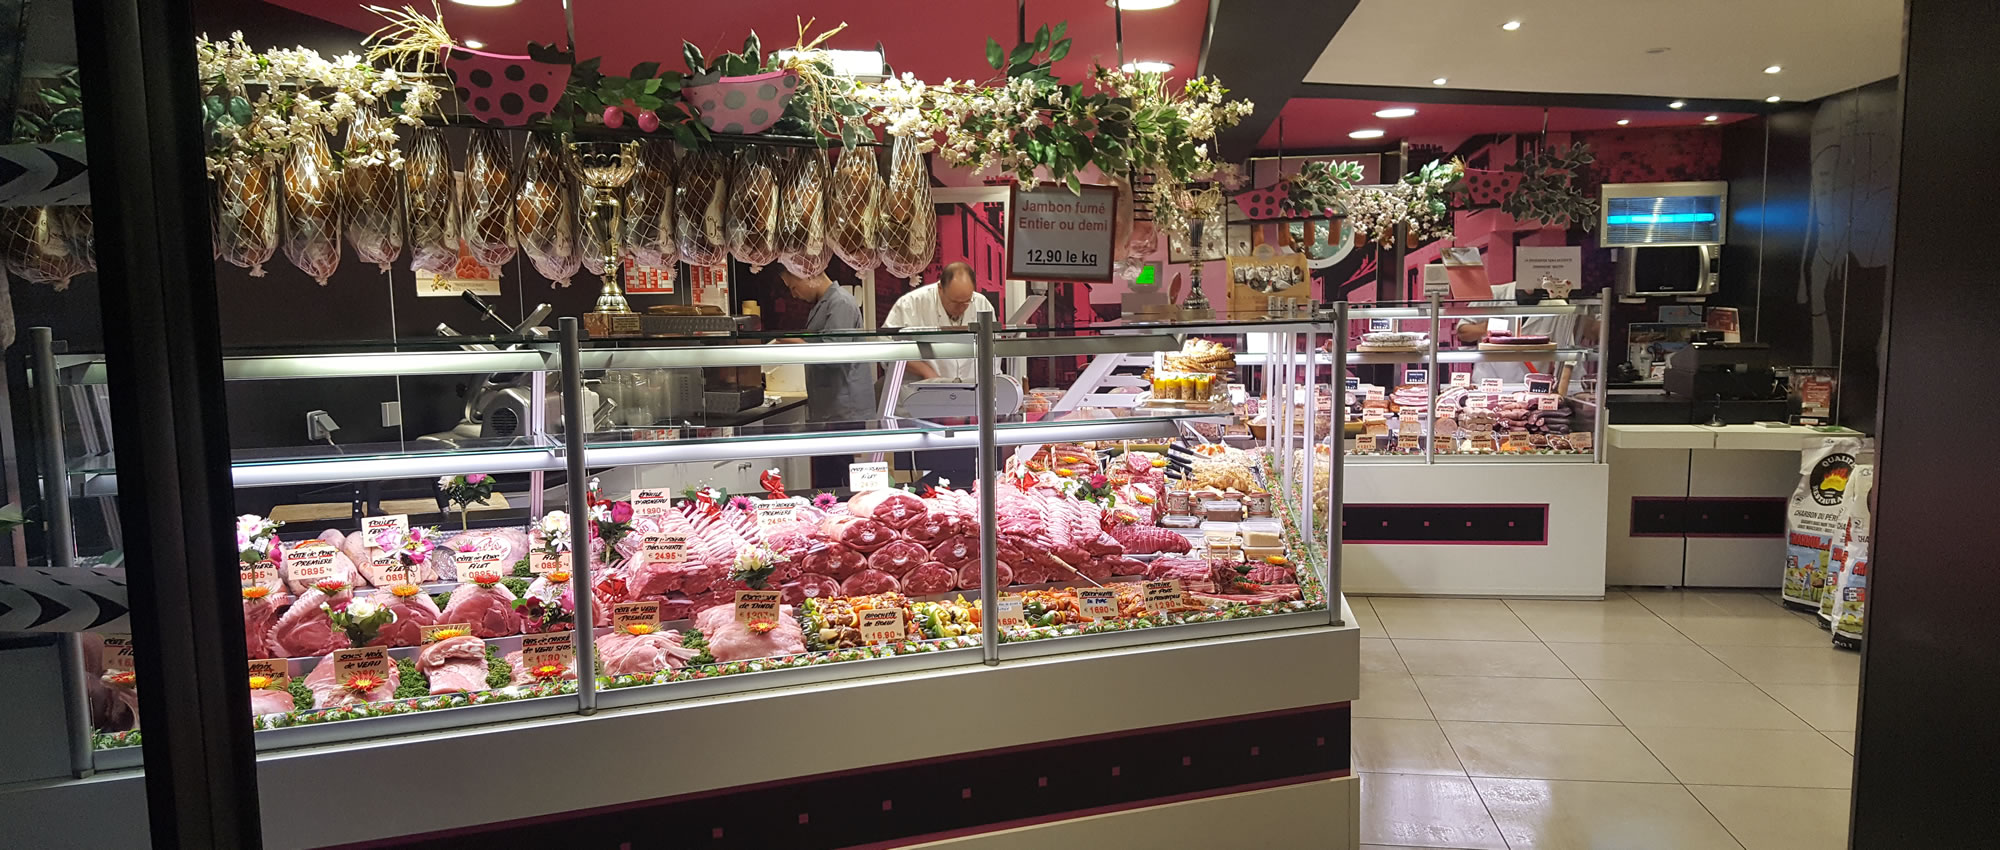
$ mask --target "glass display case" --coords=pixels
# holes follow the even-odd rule
[[[306,410],[306,441],[273,437],[246,412],[231,430],[240,563],[217,567],[239,570],[252,697],[243,714],[260,750],[534,718],[862,676],[1338,622],[1338,472],[1328,453],[1329,381],[1306,353],[1344,339],[1337,311],[1317,317],[1047,330],[987,324],[946,331],[734,332],[677,338],[582,340],[573,320],[512,336],[227,355],[221,365],[234,410]],[[805,393],[777,391],[777,370],[831,364],[854,368],[882,390],[867,418],[825,418]],[[101,442],[69,449],[58,485],[72,503],[117,493],[115,452]],[[99,768],[134,764],[142,734],[133,717],[97,710],[90,730]],[[59,391],[81,400],[107,377],[100,357],[48,356]],[[905,362],[969,359],[986,378],[964,386],[900,380]],[[458,424],[434,433],[405,433],[405,415],[449,405]],[[87,680],[105,680],[105,635],[86,635]],[[709,388],[722,370],[740,387],[720,401]],[[379,410],[385,428],[353,421],[353,411]],[[93,685],[93,708],[117,695]],[[87,553],[115,565],[117,550]]]

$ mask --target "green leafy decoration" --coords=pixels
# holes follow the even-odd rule
[[[1550,227],[1593,229],[1597,221],[1598,205],[1596,200],[1583,193],[1576,185],[1580,170],[1594,162],[1594,155],[1585,142],[1576,142],[1566,147],[1546,146],[1506,167],[1506,171],[1523,175],[1520,185],[1501,202],[1501,209],[1519,220],[1540,222]]]

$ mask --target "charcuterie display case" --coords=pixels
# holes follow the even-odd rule
[[[1176,641],[1339,624],[1338,476],[1315,418],[1306,352],[1342,333],[1337,311],[1315,317],[1048,330],[984,325],[944,331],[781,333],[747,330],[672,339],[586,341],[577,328],[442,347],[434,342],[226,356],[221,366],[235,407],[257,397],[326,400],[306,422],[313,441],[277,446],[233,435],[239,562],[215,567],[239,571],[251,701],[242,711],[260,752],[604,710]],[[773,393],[720,417],[671,401],[704,372],[741,369],[746,385],[779,369],[858,363],[869,382],[914,360],[969,359],[983,376],[954,397],[925,382],[883,394],[864,420],[823,419],[813,404]],[[138,725],[128,636],[98,633],[83,638],[89,730],[99,769],[135,765],[145,730]],[[439,388],[465,396],[457,427],[385,441],[345,442],[333,411],[394,398],[405,416]],[[117,493],[116,453],[96,434],[65,449],[68,474],[51,479],[77,505]],[[103,360],[85,354],[45,358],[66,398],[87,400],[106,378]],[[1294,369],[1249,362],[1243,351],[1295,351]],[[115,545],[84,545],[86,561],[122,566]]]

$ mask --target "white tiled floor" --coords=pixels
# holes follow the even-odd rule
[[[1354,706],[1354,765],[1362,780],[1364,848],[1724,848],[1728,850],[1815,850],[1844,845],[1859,664],[1858,654],[1833,648],[1811,619],[1783,608],[1771,593],[1715,591],[1611,592],[1604,601],[1522,601],[1348,597],[1363,636],[1361,698]]]

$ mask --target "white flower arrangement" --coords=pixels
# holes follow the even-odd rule
[[[309,48],[282,48],[261,52],[251,49],[239,31],[226,40],[197,39],[198,70],[204,86],[209,142],[209,172],[213,178],[232,165],[275,164],[310,133],[334,133],[344,121],[352,124],[344,158],[361,165],[402,166],[402,156],[396,148],[396,125],[423,126],[423,115],[434,113],[442,91],[421,77],[372,66],[352,52],[328,60]],[[358,115],[393,113],[395,121],[353,122]]]

